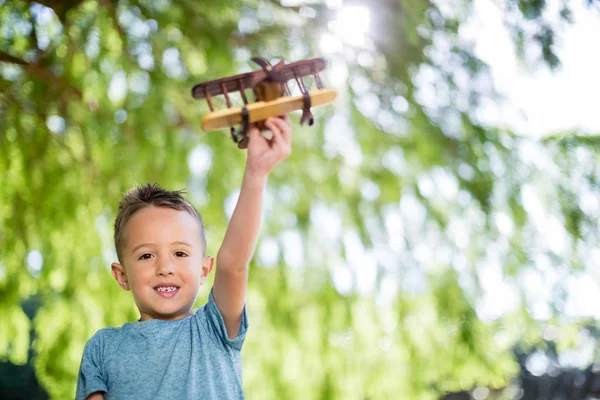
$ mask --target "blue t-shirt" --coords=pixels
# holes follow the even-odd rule
[[[211,291],[208,303],[200,308],[191,316],[175,321],[151,320],[126,324],[119,328],[107,328],[99,330],[87,343],[84,350],[77,385],[76,400],[81,400],[98,391],[103,392],[106,400],[117,399],[165,399],[244,399],[242,384],[241,351],[248,325],[245,306],[242,315],[240,331],[234,339],[228,339],[226,328]]]

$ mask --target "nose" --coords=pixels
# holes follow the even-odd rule
[[[163,257],[158,257],[157,261],[156,270],[156,275],[159,276],[169,276],[174,274],[175,270],[175,266],[171,258],[167,256],[161,256]]]

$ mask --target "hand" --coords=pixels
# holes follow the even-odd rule
[[[272,132],[273,136],[270,140],[262,136],[255,125],[250,128],[247,159],[246,166],[246,173],[256,177],[264,178],[270,173],[279,162],[288,157],[291,153],[291,139],[292,131],[291,124],[288,115],[278,117],[268,118],[265,123],[265,127]]]

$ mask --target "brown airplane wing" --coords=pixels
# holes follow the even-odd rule
[[[202,99],[206,97],[206,91],[211,96],[215,96],[223,94],[223,87],[229,93],[240,90],[240,83],[243,83],[245,89],[250,89],[254,75],[263,72],[259,70],[257,71],[249,72],[225,78],[218,79],[195,85],[192,89],[192,96],[196,99]],[[321,58],[314,58],[316,59],[304,60],[286,64],[277,70],[288,80],[317,73],[323,70],[326,64],[325,59]]]
[[[196,99],[202,99],[206,97],[206,92],[207,90],[210,96],[215,96],[223,94],[223,85],[228,93],[234,92],[240,90],[240,81],[244,83],[245,88],[250,88],[253,75],[259,71],[254,71],[233,76],[214,80],[195,85],[192,89],[192,96]]]
[[[298,78],[320,72],[324,69],[326,64],[325,59],[321,58],[314,58],[314,59],[298,61],[293,63],[287,64],[280,69],[278,71],[288,80],[294,79],[295,77],[299,77]]]

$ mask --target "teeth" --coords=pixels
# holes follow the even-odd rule
[[[174,287],[158,287],[157,290],[163,292],[171,292],[176,290],[178,288]]]

